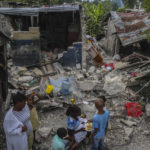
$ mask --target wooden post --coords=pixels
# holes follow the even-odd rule
[[[3,144],[5,141],[4,142],[5,138],[4,139],[5,135],[4,137],[3,125],[3,121],[4,113],[2,108],[3,104],[3,100],[2,91],[2,82],[0,79],[0,148],[4,149],[3,148]]]
[[[31,25],[33,28],[33,16],[31,16]]]

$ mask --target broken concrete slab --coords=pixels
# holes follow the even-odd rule
[[[57,62],[53,64],[54,67],[58,73],[63,74],[65,72],[61,64]]]
[[[28,71],[27,70],[26,72],[22,74],[25,76],[32,76],[32,72]]]
[[[38,76],[42,76],[43,74],[41,70],[37,68],[36,68],[32,71]]]
[[[146,109],[146,113],[147,117],[150,117],[150,104],[147,104],[145,108]]]
[[[98,83],[97,79],[96,81],[84,80],[86,81],[77,81],[77,85],[81,91],[89,91],[93,90],[97,83]]]
[[[40,136],[45,139],[49,137],[47,136],[49,136],[52,129],[51,127],[42,127],[37,130],[37,131]]]
[[[129,128],[125,127],[125,129],[124,127],[125,133],[128,139],[132,134],[133,132],[133,128]]]
[[[89,68],[88,72],[89,74],[93,74],[95,72],[96,68],[97,67],[93,66]]]
[[[21,76],[23,77],[19,77],[18,81],[21,82],[27,82],[33,80],[33,77],[31,76]]]
[[[17,84],[17,79],[15,82],[15,80],[11,78],[12,79],[8,79],[8,83],[14,87],[16,89],[20,88],[19,87]]]
[[[24,71],[28,70],[27,69],[26,67],[17,67],[17,68],[19,72]]]
[[[76,74],[77,80],[82,81],[84,80],[84,75],[82,74]]]
[[[120,122],[121,122],[126,125],[130,127],[132,126],[136,126],[137,124],[138,123],[128,120],[121,119]]]
[[[43,100],[39,101],[37,105],[39,109],[41,109],[47,107],[53,106],[54,107],[62,107],[62,104],[61,103],[53,102],[48,99],[49,100]]]
[[[118,62],[114,64],[114,66],[116,70],[124,67],[128,65],[128,63],[126,62]]]
[[[103,89],[110,95],[112,95],[120,93],[124,91],[125,91],[126,86],[124,82],[123,84],[122,78],[123,80],[123,76],[117,72],[113,71],[114,72],[111,72],[107,75],[105,77],[105,83]]]
[[[79,69],[81,69],[81,64],[76,64],[76,68]]]

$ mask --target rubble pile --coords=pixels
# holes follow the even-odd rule
[[[143,92],[148,89],[149,85],[149,57],[148,57],[135,53],[119,61],[106,56],[104,52],[97,51],[103,59],[101,66],[93,59],[89,53],[87,53],[87,68],[82,70],[76,66],[74,67],[64,66],[61,60],[62,60],[63,54],[59,57],[49,53],[42,53],[42,57],[41,64],[24,67],[13,66],[13,63],[11,59],[8,60],[8,69],[9,93],[13,93],[17,90],[25,91],[27,95],[37,91],[42,96],[42,100],[37,104],[37,108],[41,124],[40,128],[36,131],[36,142],[35,144],[40,150],[49,148],[51,139],[56,132],[57,128],[62,127],[66,127],[66,119],[65,112],[68,105],[72,103],[71,98],[75,99],[75,103],[81,107],[83,112],[87,115],[87,119],[91,119],[95,112],[94,102],[98,96],[104,95],[107,98],[106,107],[110,112],[110,120],[106,139],[107,147],[112,150],[114,148],[127,145],[131,142],[135,135],[139,134],[138,130],[142,130],[143,134],[142,136],[148,136],[150,132],[145,133],[140,124],[143,123],[143,128],[147,128],[147,123],[144,122],[144,117],[149,117],[150,108],[148,102],[148,94],[144,97]],[[137,102],[141,107],[142,115],[135,118],[130,116],[126,106],[127,102],[130,103]],[[54,87],[52,94],[49,95],[45,93],[48,84]],[[6,103],[6,109],[8,109],[11,102],[11,94],[9,94]],[[89,147],[90,142],[86,142],[86,147]],[[132,113],[136,113],[134,110]]]

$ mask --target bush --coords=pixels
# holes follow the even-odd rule
[[[102,35],[104,34],[103,23],[103,22],[109,13],[111,9],[112,11],[112,5],[110,1],[105,1],[107,2],[99,2],[98,4],[92,3],[85,3],[84,6],[85,21],[86,25],[86,33],[92,36],[97,38],[97,39]]]

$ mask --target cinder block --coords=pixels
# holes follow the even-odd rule
[[[39,32],[35,33],[33,33],[26,31],[14,31],[12,37],[13,40],[33,40],[41,38],[40,37],[40,33]]]
[[[29,32],[35,33],[39,32],[39,27],[29,27]]]

